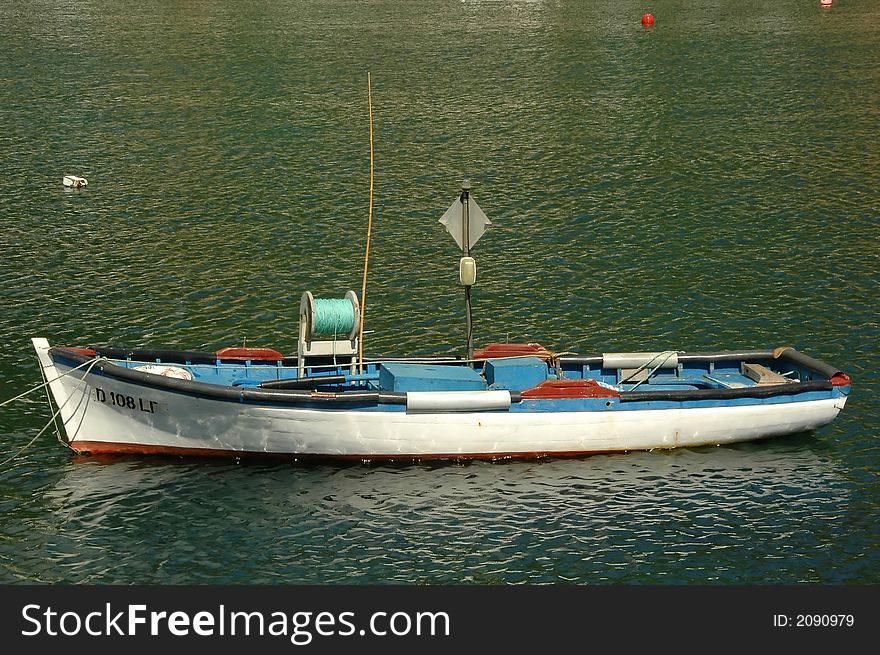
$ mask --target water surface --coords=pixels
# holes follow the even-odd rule
[[[10,2],[0,23],[0,290],[0,386],[6,399],[39,379],[28,338],[41,335],[62,344],[106,343],[211,350],[242,342],[295,351],[299,297],[304,290],[332,298],[360,285],[368,195],[367,70],[372,72],[377,168],[366,348],[372,354],[459,352],[464,348],[462,293],[456,282],[459,251],[437,222],[466,176],[494,225],[477,247],[476,342],[536,340],[557,351],[687,350],[790,345],[846,369],[856,385],[847,409],[834,424],[815,433],[738,446],[547,461],[395,466],[213,463],[172,459],[81,459],[47,436],[0,472],[0,582],[311,583],[878,582],[880,505],[877,382],[880,149],[880,7],[870,0],[851,0],[827,10],[803,0],[655,0],[650,31],[639,25],[644,3],[612,1],[318,2],[113,2]],[[7,455],[28,442],[50,417],[38,395],[0,411],[0,449]],[[75,192],[60,185],[66,172],[89,178],[89,187]]]

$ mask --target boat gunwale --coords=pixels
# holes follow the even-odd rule
[[[679,352],[677,356],[680,363],[700,363],[750,360],[755,359],[788,359],[830,379],[844,373],[840,369],[803,353],[792,347],[787,347],[780,349],[753,349],[714,351]],[[157,359],[165,363],[194,364],[215,364],[225,361],[215,353],[204,351],[185,351],[162,349],[148,349],[90,346],[87,350],[110,359],[150,362]],[[389,361],[402,362],[411,361],[459,365],[465,361],[459,357],[443,355],[420,357],[387,357],[365,358],[364,363],[379,363]],[[562,364],[589,365],[602,365],[603,354],[599,353],[559,355],[556,360]],[[296,357],[285,357],[280,360],[283,366],[296,366],[298,362]],[[484,358],[476,361],[487,361],[492,358]],[[60,346],[56,346],[52,348],[70,349]]]
[[[50,357],[64,359],[82,365],[92,361],[101,361],[88,373],[106,376],[142,386],[173,392],[231,402],[246,403],[345,405],[407,404],[407,392],[370,391],[321,392],[316,390],[290,389],[259,389],[231,386],[155,375],[115,364],[104,355],[88,355],[78,350],[54,345],[49,351]],[[844,388],[850,385],[834,385],[830,378],[844,374],[833,366],[787,347],[784,351],[764,350],[730,351],[699,353],[682,353],[679,358],[692,363],[760,359],[788,359],[828,379],[739,388],[715,389],[621,391],[620,402],[672,401],[679,402],[706,400],[711,401],[752,398],[759,400],[772,397],[833,390],[837,386]],[[561,363],[589,363],[601,361],[592,355],[560,357]],[[523,402],[520,392],[511,392],[511,403]],[[186,351],[164,351],[170,353],[193,354]],[[394,358],[373,361],[401,361]],[[321,380],[315,379],[317,387]]]
[[[813,381],[796,382],[739,388],[719,389],[661,390],[653,391],[625,391],[620,393],[621,402],[671,401],[676,402],[707,400],[719,400],[749,398],[762,399],[780,396],[823,391],[831,391],[835,388],[829,380],[811,380]]]
[[[157,375],[120,366],[103,356],[93,357],[64,347],[54,346],[49,349],[50,357],[65,359],[81,365],[93,360],[99,361],[88,374],[93,375],[101,375],[150,388],[225,401],[238,402],[317,404],[335,403],[354,404],[391,404],[402,405],[406,404],[406,394],[399,392],[364,391],[344,392],[322,392],[314,390],[292,389],[258,389],[216,384]]]

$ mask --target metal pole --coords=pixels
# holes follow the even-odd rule
[[[469,226],[469,194],[470,186],[468,181],[464,181],[462,187],[461,201],[463,205],[462,212],[462,242],[465,257],[470,257]],[[466,324],[467,350],[467,358],[470,362],[470,366],[473,367],[474,352],[473,335],[472,307],[471,292],[472,287],[465,284]]]
[[[463,203],[462,226],[462,241],[464,253],[465,256],[470,256],[469,229],[469,202],[468,204],[470,186],[468,181],[464,181],[462,187],[462,192],[459,200]]]
[[[471,286],[467,285],[465,288],[466,314],[467,347],[467,359],[471,360],[469,365],[473,368],[474,351],[473,334],[472,309],[471,298]]]

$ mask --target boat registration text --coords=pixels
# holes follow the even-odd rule
[[[155,413],[160,403],[152,400],[146,400],[142,398],[104,390],[96,387],[94,390],[95,399],[99,402],[112,405],[112,406],[145,412],[150,414]]]

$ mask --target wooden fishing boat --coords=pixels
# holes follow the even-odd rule
[[[214,353],[51,347],[45,339],[32,340],[72,449],[82,453],[152,453],[208,456],[377,459],[490,458],[557,456],[728,443],[812,430],[831,422],[845,405],[851,384],[844,372],[792,349],[690,353],[678,352],[556,355],[536,344],[494,344],[475,352],[474,368],[461,360],[366,360],[362,374],[349,365],[318,358],[299,376],[300,361],[266,349],[228,349]]]
[[[363,357],[363,313],[357,294],[350,290],[342,300],[317,299],[308,291],[302,295],[297,356],[287,357],[272,348],[227,348],[214,352],[51,346],[44,337],[32,340],[70,447],[77,452],[201,455],[206,456],[374,459],[451,459],[562,456],[728,443],[812,430],[831,422],[843,408],[851,388],[850,378],[839,369],[790,348],[711,352],[555,353],[536,343],[473,346],[470,290],[477,276],[471,249],[490,223],[470,195],[468,184],[441,220],[463,251],[459,276],[466,293],[467,354],[461,357],[399,358],[372,359]]]

